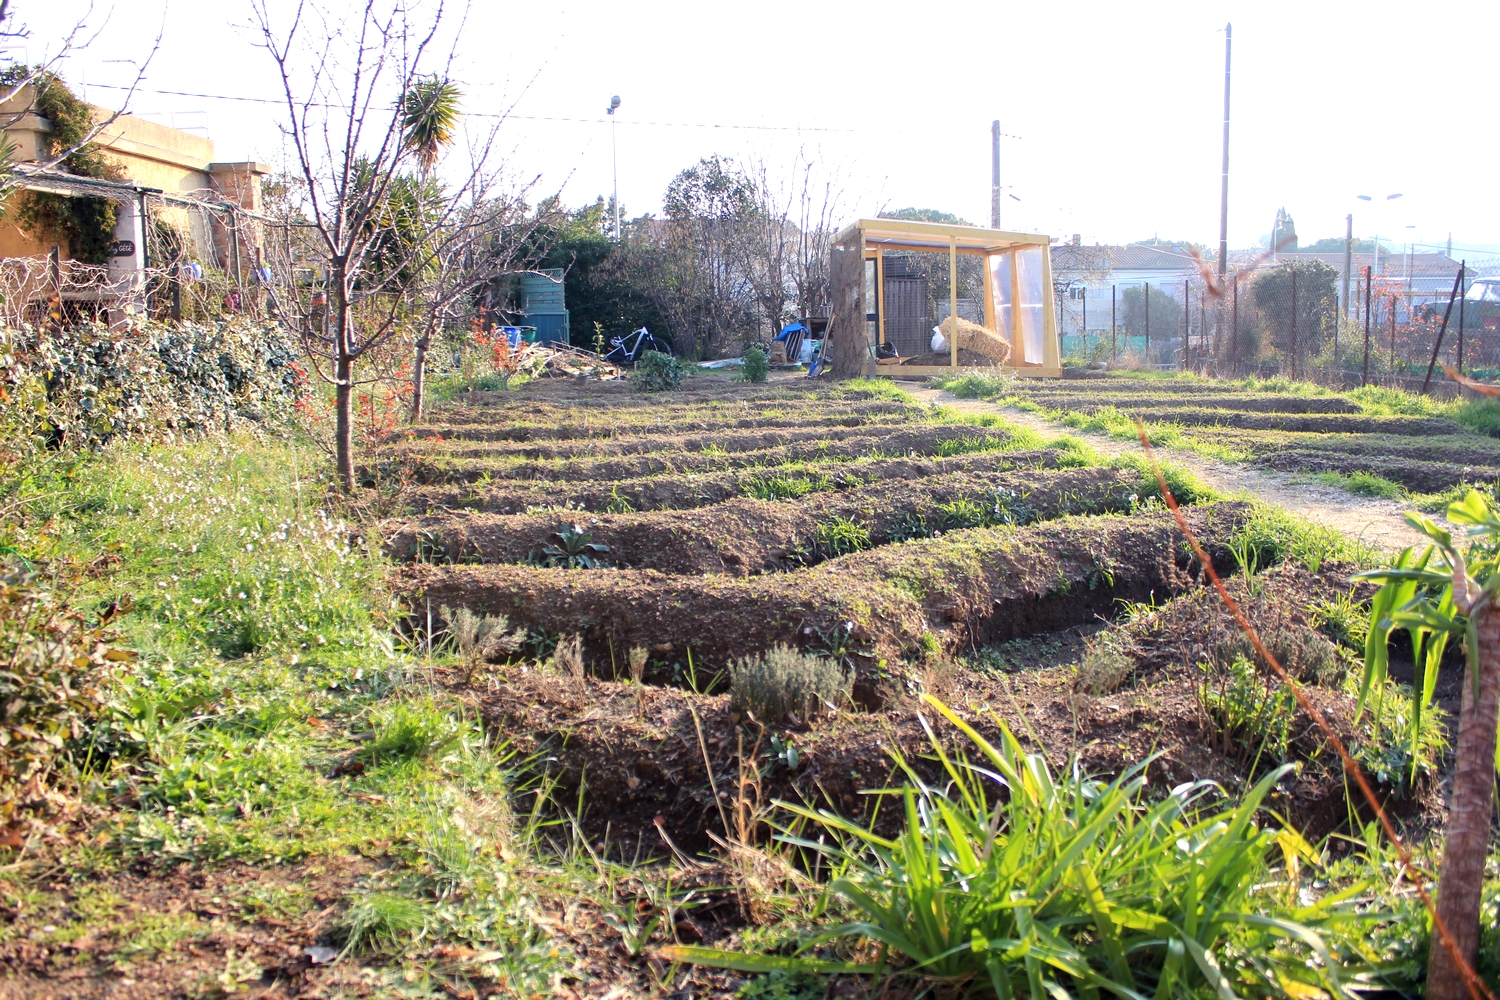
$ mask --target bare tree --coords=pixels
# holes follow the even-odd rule
[[[829,256],[843,196],[839,171],[826,172],[800,148],[788,172],[779,174],[763,161],[753,163],[748,173],[756,208],[746,221],[741,242],[742,267],[774,335],[787,318],[827,314]]]
[[[287,118],[282,127],[303,198],[298,210],[326,273],[326,322],[304,322],[304,342],[318,376],[334,385],[336,477],[346,491],[354,488],[353,403],[356,386],[392,377],[378,368],[358,379],[355,367],[416,327],[428,330],[462,298],[469,272],[457,267],[479,242],[494,237],[515,210],[515,197],[501,197],[502,174],[491,165],[501,119],[482,134],[466,133],[465,159],[448,188],[435,179],[442,172],[429,144],[411,140],[411,96],[449,79],[463,25],[459,16],[446,48],[439,39],[446,12],[441,0],[428,5],[365,0],[356,12],[328,14],[304,0],[283,24],[265,0],[253,0],[252,7],[262,44],[280,72]]]

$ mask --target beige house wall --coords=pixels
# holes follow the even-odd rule
[[[211,139],[124,114],[105,127],[96,141],[122,170],[122,182],[136,187],[158,189],[164,194],[206,202],[226,202],[252,212],[262,208],[261,182],[270,169],[257,162],[222,163],[214,161],[215,149]],[[50,158],[50,123],[30,111],[35,96],[29,87],[0,104],[0,122],[6,139],[17,145],[17,162],[37,164]],[[207,214],[152,198],[151,214],[183,230],[189,230],[199,249],[225,262],[230,241],[224,225],[206,223]],[[51,251],[52,239],[20,230],[14,223],[0,221],[0,257],[43,255]],[[249,250],[261,241],[259,232],[242,225],[238,239],[245,266],[249,266]],[[96,120],[106,120],[112,112],[95,107]],[[128,200],[120,199],[124,210]]]

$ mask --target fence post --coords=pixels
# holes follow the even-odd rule
[[[1440,349],[1453,308],[1454,302],[1462,285],[1463,277],[1463,270],[1462,266],[1456,276],[1453,289],[1437,336],[1435,340],[1431,358],[1423,383],[1422,389],[1423,395],[1428,392],[1430,381]]]
[[[1200,354],[1199,363],[1201,368],[1204,364],[1204,356],[1210,354],[1208,347],[1208,329],[1206,319],[1206,287],[1200,291]]]
[[[1231,373],[1237,375],[1238,371],[1238,274],[1236,273],[1233,279],[1233,299],[1231,333]]]
[[[1111,287],[1111,362],[1114,363],[1117,359],[1116,294],[1116,285],[1112,284]]]
[[[1368,385],[1368,375],[1370,340],[1371,279],[1371,268],[1367,264],[1365,279],[1364,332],[1364,349],[1362,379],[1362,385]]]
[[[1395,376],[1394,361],[1396,350],[1396,317],[1397,297],[1393,294],[1390,298],[1389,312],[1390,328],[1390,356],[1389,367],[1393,380]]]
[[[1464,286],[1466,277],[1466,260],[1461,261],[1460,274],[1461,282],[1459,300],[1459,325],[1457,347],[1457,369],[1461,375],[1463,371],[1464,337],[1465,331],[1465,300],[1467,290]]]

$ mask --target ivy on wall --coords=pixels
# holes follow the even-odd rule
[[[8,212],[22,229],[66,242],[72,259],[91,264],[106,264],[118,217],[118,204],[109,198],[75,197],[26,190],[16,196]],[[108,180],[121,180],[125,174],[120,165],[109,159],[97,143],[86,141],[94,123],[91,105],[77,97],[55,73],[42,72],[33,81],[35,100],[32,111],[52,124],[50,155],[55,156],[71,150],[59,166],[79,176]],[[22,65],[0,71],[0,86],[13,86],[33,72]]]

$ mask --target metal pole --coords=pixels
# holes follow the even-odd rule
[[[1087,320],[1087,286],[1081,287],[1082,315],[1082,332],[1085,339],[1085,350],[1087,350],[1087,342],[1086,340],[1088,331]]]
[[[1148,281],[1144,286],[1145,345],[1145,353],[1146,363],[1150,365],[1149,349],[1150,351],[1150,331],[1149,298],[1150,286]]]
[[[1423,394],[1427,393],[1431,379],[1454,304],[1462,287],[1463,277],[1463,271],[1462,266],[1455,278],[1453,289],[1433,348],[1432,354],[1422,387]]]
[[[1291,269],[1291,346],[1292,378],[1296,379],[1298,372],[1298,358],[1299,352],[1297,314],[1297,270]]]
[[[1001,207],[1002,203],[1001,186],[1000,145],[1000,120],[994,120],[991,127],[992,135],[992,181],[991,204],[991,229],[1001,229]]]
[[[1344,261],[1344,269],[1342,285],[1342,312],[1344,316],[1348,316],[1349,306],[1349,285],[1352,268],[1352,212],[1346,216],[1346,245]],[[1335,357],[1337,354],[1337,329],[1336,327],[1335,340]]]
[[[1218,270],[1221,283],[1227,272],[1227,231],[1230,137],[1230,79],[1232,32],[1232,24],[1227,23],[1225,29],[1226,39],[1225,54],[1223,138],[1221,187],[1221,216]]]
[[[613,201],[614,215],[614,238],[618,243],[621,239],[620,206],[618,194],[618,166],[617,143],[617,117],[611,108],[612,144]]]
[[[1111,288],[1111,357],[1112,364],[1117,360],[1117,338],[1116,315],[1116,286],[1112,283]]]
[[[1364,356],[1362,378],[1362,385],[1368,385],[1369,350],[1370,346],[1371,300],[1371,280],[1372,268],[1367,265],[1365,279]]]

